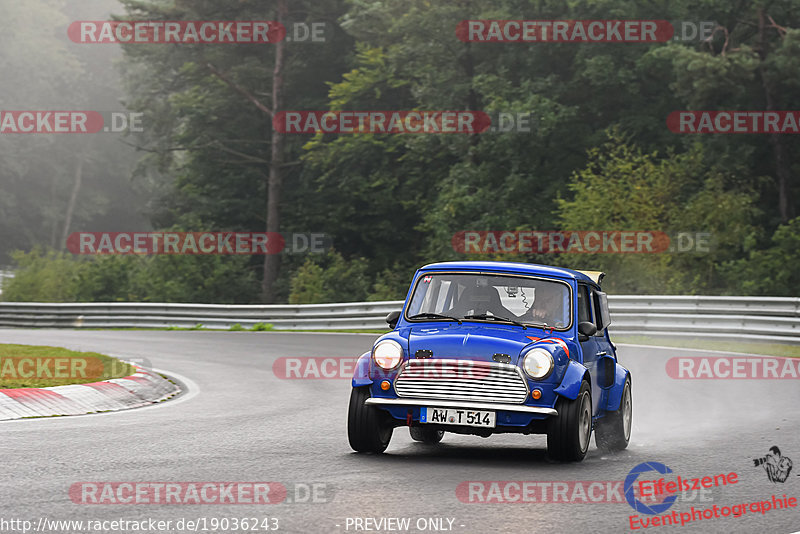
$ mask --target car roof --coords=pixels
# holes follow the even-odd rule
[[[565,268],[536,264],[516,262],[482,261],[454,261],[450,262],[441,262],[429,264],[420,268],[420,271],[453,270],[485,271],[492,272],[510,272],[520,274],[525,274],[556,277],[588,282],[594,284],[596,283],[590,277],[583,273],[575,270]]]

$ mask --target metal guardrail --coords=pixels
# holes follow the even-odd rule
[[[758,297],[670,296],[609,296],[609,306],[612,318],[611,334],[629,334],[738,339],[800,343],[800,298]]]
[[[112,303],[8,303],[0,302],[0,326],[74,328],[148,328],[175,327],[190,328],[200,324],[207,328],[218,329],[227,329],[236,324],[248,329],[259,323],[272,323],[276,329],[379,329],[388,327],[384,320],[388,312],[401,308],[402,302],[389,301],[334,304],[290,305],[220,305],[198,304]]]
[[[0,303],[0,326],[15,327],[86,328],[151,328],[172,327],[191,328],[199,324],[210,329],[227,329],[236,324],[248,329],[259,323],[272,323],[276,329],[311,330],[386,329],[384,318],[391,311],[401,309],[403,301],[383,301],[308,305],[220,305],[196,304],[116,303]],[[609,296],[609,302],[612,318],[611,333],[741,339],[800,343],[800,298],[675,296]]]

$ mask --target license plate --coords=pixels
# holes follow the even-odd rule
[[[493,411],[469,410],[448,408],[442,408],[426,407],[421,410],[421,423],[471,426],[478,427],[494,428],[496,425],[496,413]]]

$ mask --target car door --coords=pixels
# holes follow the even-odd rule
[[[598,387],[597,405],[604,409],[608,401],[608,392],[613,385],[616,371],[616,356],[613,344],[609,341],[608,328],[610,320],[606,295],[597,288],[591,287],[590,292],[592,299],[592,311],[594,322],[598,329],[594,337],[596,346],[597,370],[596,374]]]
[[[598,382],[598,353],[602,351],[598,347],[598,342],[599,338],[596,336],[590,336],[586,341],[579,341],[583,358],[583,364],[589,371],[591,379],[593,414],[597,414],[603,400],[603,391]],[[591,290],[587,284],[579,283],[577,295],[578,319],[578,325],[582,322],[590,322],[596,325],[594,318],[593,307],[593,300]]]

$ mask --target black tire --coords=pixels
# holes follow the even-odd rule
[[[583,381],[576,400],[570,400],[560,396],[556,403],[556,408],[558,415],[553,417],[548,421],[547,438],[548,455],[554,459],[567,462],[574,461],[578,462],[583,460],[588,450],[592,427],[592,403],[590,387],[588,381]]]
[[[624,386],[619,409],[598,420],[595,430],[595,441],[598,448],[605,452],[614,452],[624,450],[628,445],[630,439],[632,422],[632,399],[630,378],[627,378]]]
[[[371,398],[368,387],[352,388],[348,414],[348,437],[351,448],[358,452],[365,452],[382,453],[388,446],[394,429],[388,420],[388,416],[377,408],[365,404],[366,399]]]
[[[444,431],[435,429],[435,428],[424,426],[420,426],[416,427],[409,427],[410,436],[415,441],[430,444],[436,444],[440,442],[444,435]]]

